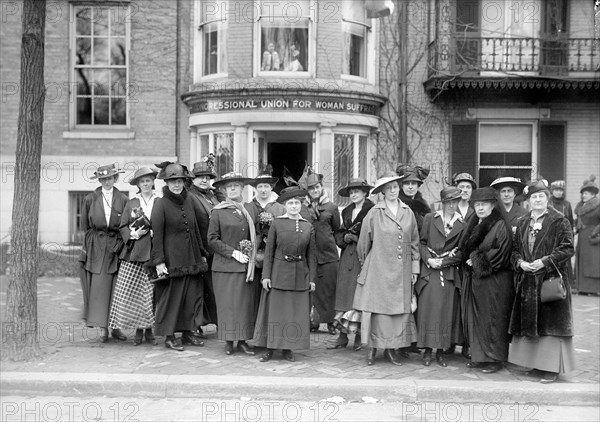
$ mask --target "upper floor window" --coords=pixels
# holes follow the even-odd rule
[[[111,126],[124,126],[128,124],[128,61],[129,39],[128,6],[102,6],[78,5],[73,7],[74,24],[72,29],[73,45],[73,79],[76,84],[74,107],[74,125]]]
[[[311,0],[298,0],[286,2],[260,1],[260,14],[257,19],[259,30],[259,57],[258,61],[260,72],[308,72],[311,67],[311,50],[310,35],[312,22],[311,15]]]
[[[342,43],[343,47],[342,56],[342,74],[356,76],[366,78],[367,70],[367,39],[370,29],[363,3],[352,0],[344,0],[342,4]]]
[[[213,2],[201,2],[199,4],[199,18],[197,43],[200,47],[200,52],[197,56],[197,63],[198,75],[203,76],[227,73],[226,37],[227,31],[227,22],[225,19],[226,14],[223,13],[216,8]]]

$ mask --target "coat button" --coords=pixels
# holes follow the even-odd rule
[[[184,225],[188,225],[188,222],[186,221],[185,220]]]
[[[401,234],[400,236],[398,236],[399,239],[403,239],[402,238]]]
[[[189,233],[189,229],[185,229],[187,230],[185,231]]]
[[[398,255],[398,259],[402,259],[402,255]]]

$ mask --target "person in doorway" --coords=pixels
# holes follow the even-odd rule
[[[316,290],[313,296],[313,304],[320,317],[320,323],[327,323],[328,332],[333,335],[337,333],[334,325],[336,286],[339,257],[334,235],[341,225],[340,214],[336,205],[330,201],[329,197],[322,184],[323,178],[322,174],[312,173],[305,178],[310,201],[308,208],[311,221],[315,228],[315,232],[317,248],[317,283]]]
[[[84,243],[79,260],[82,264],[81,273],[81,283],[84,300],[84,319],[88,327],[100,327],[100,341],[106,343],[108,339],[109,315],[114,284],[116,280],[118,271],[118,256],[123,247],[124,243],[119,230],[123,211],[128,200],[127,196],[114,187],[122,170],[118,170],[114,164],[98,167],[91,179],[96,179],[100,182],[101,186],[85,197],[82,207],[81,218],[82,229],[85,233]],[[112,337],[120,341],[126,341],[126,336],[116,327],[111,332]]]

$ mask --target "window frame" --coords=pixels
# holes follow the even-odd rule
[[[69,68],[70,88],[69,128],[73,130],[93,131],[94,132],[99,130],[108,131],[125,131],[131,128],[130,95],[130,77],[131,71],[130,66],[131,44],[131,6],[127,3],[99,3],[81,2],[69,4],[69,13],[71,18],[69,24]],[[112,65],[108,62],[105,66],[87,65],[85,66],[77,65],[76,55],[77,51],[77,23],[76,10],[79,8],[88,8],[107,9],[112,11],[116,10],[119,16],[126,16],[123,19],[125,26],[125,40],[126,56],[124,65]],[[81,67],[88,69],[108,69],[109,71],[113,69],[125,69],[126,73],[125,90],[125,124],[78,124],[78,106],[77,71],[76,69]],[[109,111],[112,97],[110,94],[113,84],[109,84]],[[110,33],[107,39],[111,39]],[[109,122],[112,117],[109,114]],[[92,94],[92,105],[94,97]],[[91,40],[94,38],[92,33]],[[110,52],[110,44],[108,47]]]
[[[215,135],[224,134],[230,134],[231,138],[231,144],[232,152],[231,156],[232,164],[232,168],[224,172],[219,170],[215,162],[215,172],[220,175],[233,171],[239,171],[236,168],[236,163],[239,163],[240,157],[238,156],[240,152],[236,146],[235,137],[235,130],[228,128],[216,129],[214,128],[207,131],[197,132],[195,141],[197,146],[196,153],[196,161],[199,161],[203,157],[209,153],[213,153],[215,155],[215,159],[218,160],[216,150],[217,145],[216,144],[217,140]],[[208,150],[205,149],[205,143],[202,138],[208,136],[207,144]]]
[[[253,77],[280,78],[310,78],[315,76],[316,72],[316,10],[318,10],[317,0],[307,0],[309,4],[309,16],[302,16],[303,19],[308,19],[308,41],[306,57],[307,57],[307,65],[305,70],[301,71],[264,71],[261,69],[262,65],[262,26],[261,22],[264,16],[270,19],[270,15],[261,15],[262,9],[261,3],[266,0],[255,0],[255,13],[257,9],[259,13],[254,15],[254,29],[253,44],[254,48],[253,61]]]
[[[377,49],[376,41],[378,30],[377,19],[370,19],[366,17],[367,15],[366,10],[364,11],[365,23],[344,18],[342,9],[341,20],[341,24],[342,28],[341,32],[343,37],[344,37],[347,32],[343,31],[344,22],[351,25],[358,25],[362,26],[366,29],[365,33],[364,48],[364,67],[365,75],[361,76],[353,75],[349,73],[345,73],[343,68],[344,62],[342,57],[342,67],[340,70],[341,79],[352,81],[363,82],[367,81],[369,83],[374,84],[375,66],[375,60],[376,54],[374,53]],[[344,38],[342,39],[342,47],[344,47]]]
[[[194,43],[193,66],[193,78],[195,83],[204,80],[215,78],[228,77],[228,56],[227,45],[228,23],[225,13],[220,13],[218,18],[212,19],[207,21],[203,21],[202,10],[202,0],[195,0],[194,27]],[[224,54],[225,62],[222,66],[224,70],[219,72],[221,65],[217,60],[217,73],[204,74],[205,57],[204,44],[204,38],[205,32],[204,28],[213,23],[217,23],[219,27],[216,32],[223,35],[222,45],[225,50]],[[217,42],[218,46],[222,44]]]
[[[350,130],[340,130],[333,133],[333,151],[335,151],[336,137],[339,135],[352,137],[352,157],[353,161],[352,166],[352,173],[349,178],[349,179],[362,177],[368,181],[370,159],[369,146],[370,134],[366,132],[362,132]],[[334,202],[340,207],[344,207],[350,204],[350,200],[344,197],[340,197],[338,193],[339,189],[343,187],[337,179],[338,172],[337,174],[339,160],[336,159],[334,166],[333,188]],[[364,138],[364,154],[361,154],[361,138]],[[361,169],[365,173],[361,176]],[[360,167],[364,164],[364,168]],[[361,164],[361,157],[363,162]]]

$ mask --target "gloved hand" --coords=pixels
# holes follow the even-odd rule
[[[144,235],[148,233],[148,229],[141,228],[141,227],[137,229],[134,229],[130,227],[130,239],[135,240],[137,240],[144,236]]]
[[[167,265],[163,263],[156,265],[156,270],[157,274],[159,277],[163,275],[168,275],[168,271],[166,266]]]
[[[249,259],[249,257],[241,252],[242,251],[234,250],[232,254],[232,257],[239,262],[243,264],[244,264],[248,263]]]

